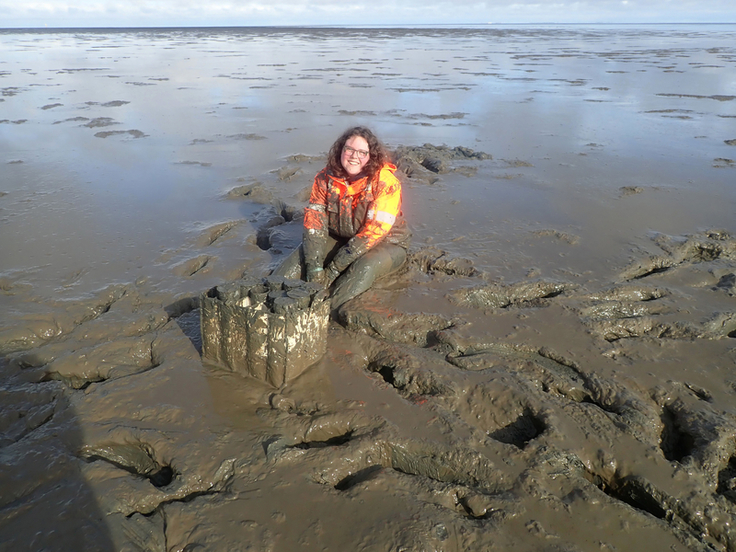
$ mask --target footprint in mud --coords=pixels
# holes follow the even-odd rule
[[[275,171],[278,177],[278,180],[282,182],[289,182],[293,180],[298,177],[304,177],[304,172],[301,167],[295,166],[285,166]]]
[[[83,301],[65,302],[49,305],[56,308],[55,312],[24,316],[20,322],[16,322],[12,327],[0,327],[0,354],[7,354],[30,349],[51,341],[56,340],[72,332],[75,328],[108,312],[115,303],[125,296],[127,291],[124,286],[111,286],[97,297]]]
[[[516,418],[527,435],[538,436],[545,429],[553,429],[554,424],[547,420],[541,412],[548,408],[555,409],[568,404],[581,406],[580,415],[589,418],[598,417],[604,425],[611,425],[612,420],[618,431],[625,430],[637,438],[648,442],[657,439],[651,424],[657,416],[655,407],[642,397],[612,380],[603,378],[592,372],[586,372],[578,363],[567,358],[546,347],[536,348],[526,344],[515,344],[468,340],[458,336],[454,330],[447,330],[436,333],[436,344],[432,347],[438,352],[445,352],[447,362],[464,370],[477,371],[493,369],[493,374],[500,372],[508,374],[511,379],[504,386],[510,390],[508,395],[498,392],[476,402],[494,406],[488,410],[496,415],[501,404],[517,395],[527,397],[504,415],[503,421],[496,421],[483,424],[484,431],[496,431],[509,425],[512,432]],[[470,425],[475,424],[471,415],[467,420]],[[482,385],[478,385],[479,392],[486,388]],[[472,414],[477,418],[486,414]]]
[[[274,462],[302,462],[317,466],[330,466],[325,470],[318,469],[314,474],[315,482],[331,486],[341,491],[346,491],[370,480],[379,473],[381,468],[390,468],[404,474],[424,477],[434,481],[464,486],[478,493],[492,494],[504,491],[508,486],[503,475],[489,460],[479,453],[470,449],[444,448],[437,444],[402,440],[392,436],[395,430],[384,421],[368,419],[357,413],[338,413],[316,414],[305,419],[294,414],[282,417],[279,424],[281,430],[289,433],[274,437],[263,443],[268,455]],[[335,456],[334,447],[340,448],[339,456]]]
[[[199,273],[206,273],[212,266],[213,261],[218,258],[208,255],[199,255],[197,257],[185,260],[175,264],[171,267],[174,274],[181,277],[191,277]]]
[[[260,204],[271,204],[274,200],[274,194],[264,186],[261,182],[256,181],[249,184],[238,186],[232,189],[227,193],[227,197],[231,199],[243,199]]]
[[[447,404],[455,414],[469,426],[479,429],[482,434],[498,442],[513,446],[522,451],[538,437],[544,434],[550,427],[551,421],[545,411],[539,396],[524,378],[512,374],[496,373],[489,380],[458,391],[449,400]]]
[[[112,380],[149,371],[159,366],[163,358],[158,334],[165,328],[170,317],[156,302],[147,304],[145,299],[132,290],[121,288],[118,295],[104,296],[98,299],[114,299],[102,307],[90,301],[81,302],[64,305],[67,316],[79,310],[88,310],[92,304],[97,308],[91,315],[63,325],[60,333],[44,341],[30,341],[35,346],[11,353],[6,358],[7,368],[13,372],[13,377],[28,382],[60,381],[72,389],[85,389],[92,383]],[[47,319],[59,322],[61,316],[53,313]]]
[[[37,381],[60,381],[74,389],[86,389],[90,384],[119,378],[141,373],[155,368],[161,364],[155,349],[155,339],[150,336],[124,338],[99,345],[74,350],[65,354],[47,356],[43,351],[14,356],[10,362],[10,366],[22,370],[27,378],[33,378]]]
[[[454,256],[445,251],[432,247],[423,248],[409,255],[409,263],[428,275],[439,273],[445,274],[449,276],[464,276],[468,277],[479,276],[480,272],[474,266],[470,259]]]
[[[727,270],[717,272],[714,271],[714,275],[719,277],[718,281],[715,285],[713,289],[718,291],[722,291],[726,293],[731,297],[736,296],[736,274]]]
[[[499,284],[492,284],[468,288],[462,288],[451,292],[449,296],[450,300],[457,304],[482,309],[491,309],[517,307],[521,308],[530,307],[537,307],[545,305],[544,300],[556,297],[574,288],[573,284],[542,280],[523,282],[509,285]]]
[[[385,423],[381,419],[367,417],[358,411],[324,412],[308,406],[297,405],[292,401],[277,394],[270,397],[271,411],[262,412],[262,416],[272,419],[275,427],[280,433],[263,441],[263,449],[269,459],[282,459],[293,456],[289,451],[317,449],[342,446],[364,435],[372,434]]]
[[[230,221],[210,226],[203,230],[195,243],[197,247],[202,248],[210,246],[222,239],[227,239],[227,237],[233,235],[230,232],[241,224],[241,221]]]
[[[666,460],[689,467],[693,467],[706,476],[715,484],[719,470],[723,469],[736,451],[736,444],[733,440],[733,436],[736,431],[736,421],[718,412],[710,405],[708,392],[685,384],[672,385],[655,390],[655,397],[661,408],[660,423],[662,428],[659,441],[659,447]]]
[[[615,286],[606,292],[590,295],[584,298],[590,304],[578,308],[581,318],[593,334],[611,342],[626,338],[650,337],[668,339],[716,339],[736,336],[736,311],[730,310],[710,313],[698,321],[680,319],[687,311],[686,306],[679,306],[683,298],[667,288],[642,285],[636,283],[644,280],[673,281],[675,285],[680,285],[677,278],[686,278],[691,274],[697,274],[699,280],[707,282],[698,286],[728,293],[731,288],[730,275],[736,267],[736,240],[724,231],[712,230],[697,235],[681,238],[659,235],[655,239],[656,244],[664,251],[663,255],[650,256],[645,261],[635,261],[621,273],[619,278],[625,285]]]
[[[436,397],[450,392],[450,388],[442,380],[425,359],[420,359],[413,348],[405,346],[397,342],[391,343],[366,335],[359,334],[352,338],[361,351],[362,369],[378,378],[393,388],[403,397],[415,403],[422,403],[429,397]]]
[[[525,449],[529,442],[545,432],[547,428],[545,421],[528,410],[523,412],[512,422],[507,425],[489,433],[490,437],[500,442],[513,445],[520,449]]]
[[[338,318],[341,325],[351,332],[359,332],[395,343],[413,344],[420,347],[424,347],[431,342],[433,333],[440,330],[452,327],[461,322],[449,319],[442,316],[422,313],[404,313],[376,304],[371,305],[359,297],[344,304],[338,311]]]
[[[263,251],[270,251],[277,255],[283,252],[288,252],[296,248],[301,241],[303,229],[302,217],[303,213],[300,208],[280,202],[275,203],[259,212],[253,222],[257,229],[255,240],[256,245]]]
[[[270,399],[271,410],[261,412],[261,417],[271,421],[276,433],[263,441],[263,448],[271,463],[298,463],[313,467],[312,477],[315,482],[332,487],[340,492],[357,493],[385,484],[387,477],[425,502],[440,505],[465,517],[483,519],[498,517],[504,509],[512,511],[515,500],[500,496],[510,487],[504,476],[483,454],[463,447],[445,447],[435,443],[409,440],[396,436],[397,428],[380,417],[368,417],[359,410],[348,408],[335,411],[322,411],[318,405],[301,404],[275,393]]]
[[[433,184],[440,180],[439,175],[455,171],[471,177],[474,173],[473,168],[465,165],[455,166],[455,162],[481,161],[493,159],[491,155],[460,146],[453,148],[446,146],[435,146],[428,143],[423,146],[400,146],[392,153],[396,166],[409,178]]]
[[[86,477],[96,480],[103,493],[100,500],[101,507],[110,513],[120,513],[128,517],[135,514],[150,515],[160,511],[161,506],[177,502],[186,502],[200,497],[221,495],[234,474],[237,457],[223,457],[226,439],[218,438],[207,432],[203,433],[196,420],[187,420],[189,427],[172,431],[164,425],[128,418],[126,426],[119,425],[114,418],[106,420],[101,427],[93,427],[92,436],[86,436],[87,443],[81,446],[77,454],[84,462],[83,471]],[[208,443],[205,448],[191,447],[192,431]],[[121,472],[127,472],[128,476],[121,477]]]
[[[575,308],[581,319],[590,329],[592,333],[610,342],[629,337],[641,337],[647,335],[663,335],[667,330],[667,326],[657,317],[678,311],[671,303],[662,300],[671,296],[672,292],[665,288],[642,285],[631,284],[623,286],[617,286],[595,293],[583,296],[582,306]]]
[[[162,464],[155,460],[155,454],[152,447],[146,443],[107,443],[93,446],[85,445],[79,454],[89,462],[103,460],[130,473],[147,479],[156,488],[166,487],[171,484],[177,473],[171,465]]]
[[[650,516],[672,533],[690,549],[706,551],[714,549],[714,544],[724,550],[733,550],[736,543],[736,534],[731,526],[733,517],[729,512],[728,502],[719,494],[712,494],[708,492],[696,491],[686,498],[675,497],[643,476],[634,474],[626,475],[617,473],[609,477],[602,477],[593,472],[588,472],[587,477],[589,481],[614,501],[631,507],[639,514]]]
[[[655,242],[666,254],[651,256],[643,261],[635,261],[620,274],[621,281],[629,281],[636,280],[701,263],[711,263],[715,261],[723,261],[733,264],[736,259],[736,240],[727,232],[720,230],[712,230],[698,234],[685,238],[673,237],[661,234],[655,238]]]

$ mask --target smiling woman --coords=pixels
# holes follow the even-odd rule
[[[332,292],[332,307],[336,308],[369,288],[376,279],[394,272],[405,263],[409,235],[401,213],[401,183],[395,175],[396,167],[388,161],[388,157],[382,145],[372,131],[364,127],[354,127],[345,131],[331,147],[326,167],[315,178],[308,205],[305,210],[303,243],[274,271],[275,275],[291,278],[298,277],[323,284],[327,290],[335,282]]]

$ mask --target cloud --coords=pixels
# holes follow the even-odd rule
[[[209,3],[198,0],[56,0],[34,1],[0,0],[0,27],[81,26],[198,26],[297,25],[426,24],[572,22],[713,22],[736,21],[736,7],[732,0],[710,0],[706,3],[687,0],[578,0],[567,2],[556,0],[405,0],[398,4],[395,0],[275,0],[215,0]]]

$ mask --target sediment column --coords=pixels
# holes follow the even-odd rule
[[[321,358],[326,350],[326,339],[330,308],[329,303],[320,293],[320,286],[298,280],[286,280],[280,277],[270,277],[260,280],[245,279],[215,287],[202,294],[200,304],[203,359],[220,367],[251,376],[277,387],[296,377]]]

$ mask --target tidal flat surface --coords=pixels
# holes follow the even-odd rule
[[[736,25],[415,28],[0,30],[0,550],[392,550],[637,551],[736,550],[736,296]],[[208,288],[243,277],[264,277],[298,242],[308,189],[335,137],[354,124],[370,125],[393,152],[404,176],[404,212],[414,234],[407,270],[346,305],[331,325],[325,358],[281,389],[204,365],[200,355],[198,296]]]

